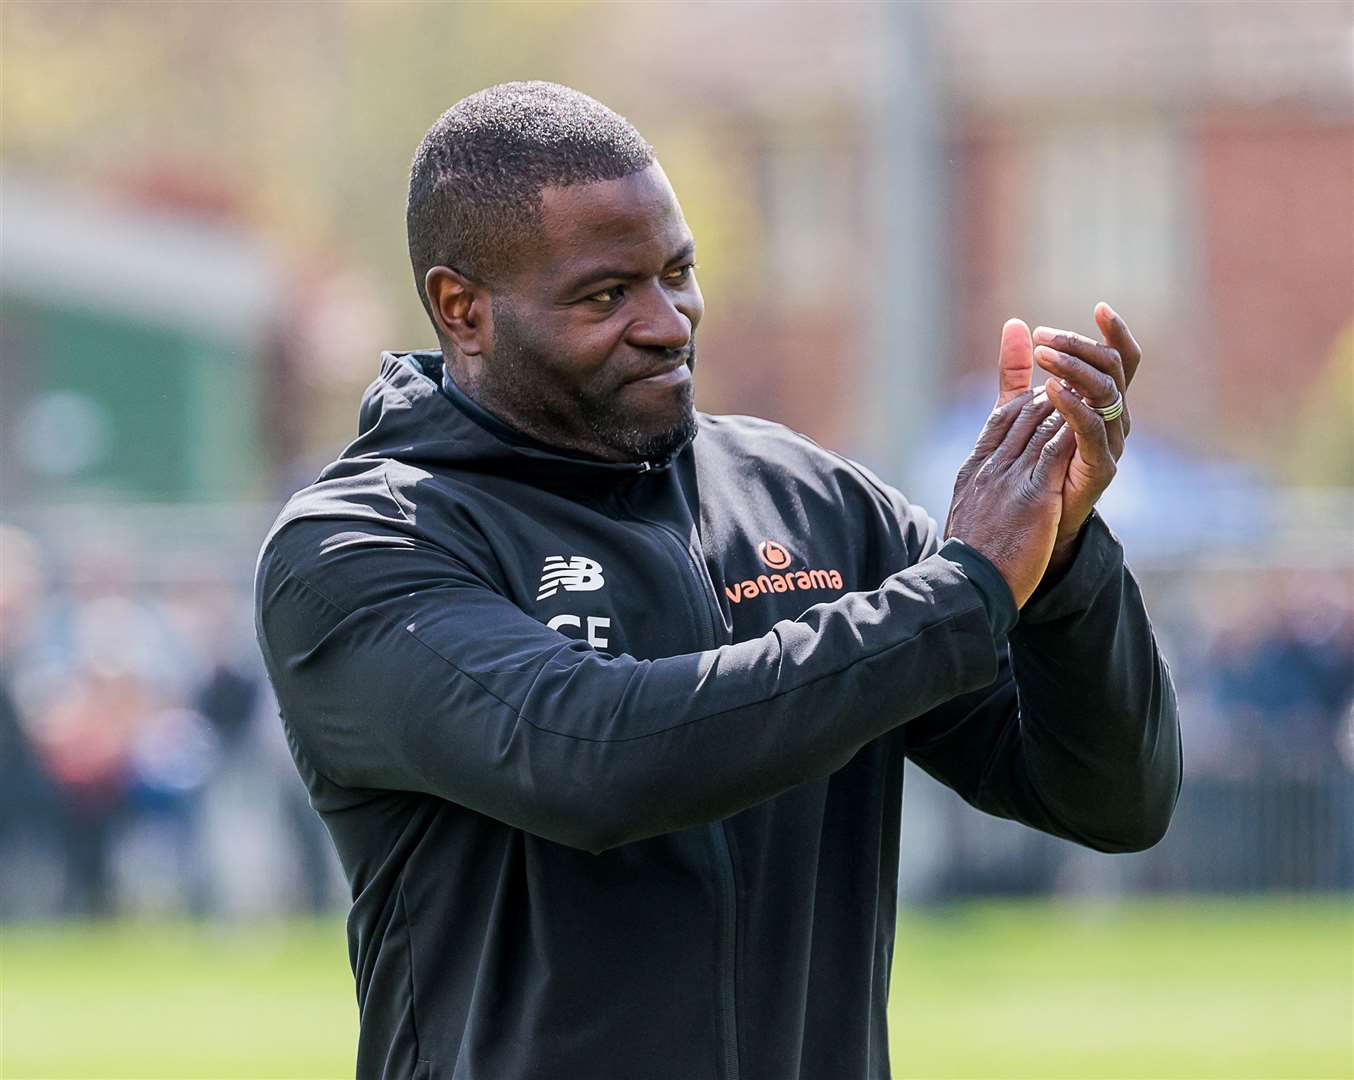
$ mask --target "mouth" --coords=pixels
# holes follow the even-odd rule
[[[691,370],[685,358],[678,364],[661,368],[655,371],[626,380],[627,384],[649,387],[675,386],[691,381]]]

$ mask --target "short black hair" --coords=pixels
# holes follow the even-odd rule
[[[627,120],[585,93],[543,80],[497,84],[465,97],[443,113],[422,139],[412,161],[407,209],[408,249],[419,295],[431,318],[431,308],[423,285],[429,268],[448,265],[475,281],[490,284],[506,269],[541,218],[541,188],[618,179],[649,167],[655,160],[653,149]]]

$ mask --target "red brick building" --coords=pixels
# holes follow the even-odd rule
[[[1071,4],[1038,2],[931,5],[748,5],[723,8],[716,19],[663,21],[671,49],[692,67],[683,87],[720,111],[700,121],[740,218],[722,230],[718,255],[739,248],[740,274],[715,267],[706,341],[723,366],[709,365],[701,384],[707,407],[754,410],[778,417],[830,443],[896,456],[900,445],[888,424],[917,422],[953,398],[963,376],[988,377],[1000,325],[1008,316],[1088,330],[1094,301],[1108,298],[1129,320],[1149,354],[1134,392],[1140,422],[1184,446],[1272,463],[1283,460],[1316,387],[1343,383],[1335,345],[1354,317],[1354,23],[1345,4]],[[657,97],[632,114],[664,151],[662,123],[682,123]],[[594,92],[632,102],[637,88],[627,74],[614,74]],[[914,200],[910,220],[888,223],[900,197]],[[891,322],[888,309],[920,295],[926,300]],[[682,156],[668,153],[669,170],[682,194]]]

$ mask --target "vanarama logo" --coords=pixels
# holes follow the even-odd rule
[[[837,569],[786,570],[792,560],[791,553],[782,545],[768,538],[757,545],[757,553],[762,562],[774,570],[785,571],[765,574],[724,587],[726,595],[733,604],[769,593],[782,593],[791,591],[842,590],[844,586],[843,578]]]
[[[785,547],[770,539],[763,541],[757,545],[757,552],[760,559],[767,565],[773,569],[782,570],[788,566],[791,560],[791,556]]]

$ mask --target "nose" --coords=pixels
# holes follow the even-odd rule
[[[639,347],[670,349],[685,348],[690,341],[694,319],[673,302],[672,297],[659,285],[645,291],[644,306],[638,318],[631,325],[626,339],[633,345]]]

